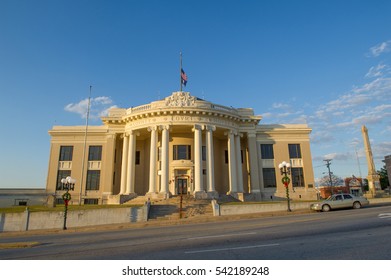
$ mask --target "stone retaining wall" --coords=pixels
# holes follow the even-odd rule
[[[212,205],[214,216],[222,216],[231,215],[244,214],[263,213],[268,212],[287,211],[287,202],[269,203],[254,203],[232,204],[223,204],[219,205],[214,199]],[[302,209],[310,209],[310,205],[314,202],[293,202],[289,205],[292,211]],[[374,198],[369,200],[371,205],[372,204],[391,203],[391,198]]]
[[[94,209],[88,210],[78,210],[68,211],[67,216],[67,228],[89,226],[110,224],[123,223],[129,223],[143,221],[147,221],[149,205],[145,205],[141,207],[117,208]],[[0,213],[0,232],[15,231],[23,231],[41,229],[62,229],[64,222],[64,211],[30,212],[27,207],[24,213]]]

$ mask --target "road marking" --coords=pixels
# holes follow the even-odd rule
[[[391,213],[382,213],[378,215],[378,217],[383,219],[386,218],[384,219],[391,218]]]
[[[253,235],[258,234],[255,232],[251,232],[247,233],[243,233],[233,234],[217,235],[206,236],[194,237],[189,238],[186,240],[194,240],[201,239],[216,238],[227,237],[236,236]]]
[[[256,245],[251,246],[233,247],[229,248],[213,249],[204,250],[192,251],[188,251],[184,253],[186,254],[193,254],[200,253],[217,252],[221,251],[238,250],[249,249],[267,247],[278,246],[281,244],[275,243],[274,244],[270,244]]]

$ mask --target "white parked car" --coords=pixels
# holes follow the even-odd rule
[[[349,194],[334,194],[325,200],[315,203],[311,204],[310,209],[313,210],[326,212],[332,210],[332,209],[349,208],[359,209],[363,206],[369,205],[369,201],[364,197],[359,197]]]

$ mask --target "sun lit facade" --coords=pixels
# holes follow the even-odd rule
[[[281,181],[278,164],[283,161],[290,161],[292,167],[291,184],[291,199],[307,199],[316,198],[309,137],[311,129],[305,124],[283,125],[260,125],[261,116],[255,115],[252,109],[227,107],[203,100],[181,91],[149,104],[128,108],[115,108],[110,110],[108,116],[102,118],[103,125],[97,126],[88,126],[87,135],[85,126],[54,126],[49,132],[51,139],[51,147],[48,172],[47,191],[60,199],[63,192],[61,188],[61,179],[71,175],[76,181],[75,189],[71,191],[73,204],[80,200],[84,204],[119,204],[138,196],[149,198],[164,198],[184,193],[192,195],[198,199],[210,199],[225,195],[230,195],[241,200],[275,200],[285,198],[285,188]]]

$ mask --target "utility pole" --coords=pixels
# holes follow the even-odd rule
[[[327,165],[329,175],[330,189],[331,195],[333,195],[333,191],[332,176],[331,177],[332,173],[330,170],[331,160],[332,159],[326,159],[324,160],[326,163],[326,167]]]

